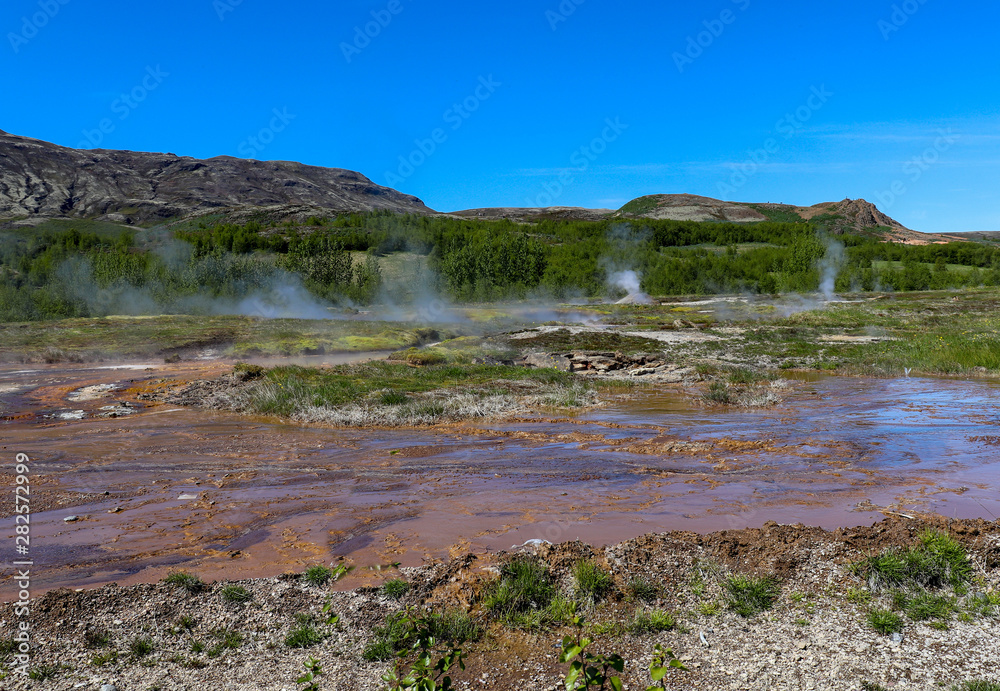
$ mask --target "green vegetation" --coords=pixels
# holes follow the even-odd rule
[[[980,680],[967,681],[951,686],[952,691],[1000,691],[1000,681]]]
[[[535,406],[584,405],[591,401],[593,387],[578,380],[571,374],[550,369],[532,369],[499,365],[435,365],[416,368],[402,363],[377,361],[354,365],[344,365],[321,369],[286,366],[269,369],[262,377],[252,382],[240,400],[241,409],[253,413],[324,421],[347,425],[371,425],[426,424],[452,419],[491,416],[523,408],[526,401]]]
[[[198,576],[182,571],[169,573],[163,582],[177,587],[191,594],[196,594],[204,590],[207,586]]]
[[[780,595],[780,587],[777,579],[772,576],[764,576],[734,575],[725,579],[723,584],[727,595],[727,607],[744,618],[748,618],[772,608]]]
[[[100,648],[107,647],[112,642],[112,637],[109,631],[102,627],[96,627],[94,628],[87,628],[84,633],[84,645],[88,648]],[[0,652],[2,652],[2,646],[0,646]]]
[[[620,213],[626,215],[641,216],[653,211],[659,207],[659,203],[656,196],[644,196],[630,201],[619,209]]]
[[[209,658],[214,658],[222,654],[225,650],[238,649],[243,641],[243,635],[238,631],[226,628],[212,630],[212,637],[216,639],[216,644],[206,652]]]
[[[289,632],[284,641],[285,646],[292,648],[306,648],[316,645],[324,640],[324,636],[312,623],[300,623]]]
[[[153,653],[156,649],[156,645],[151,637],[146,636],[133,639],[129,644],[128,649],[133,659],[141,659]]]
[[[332,569],[321,565],[316,565],[306,569],[302,576],[302,580],[312,586],[320,587],[329,582],[333,574]]]
[[[901,617],[891,610],[879,609],[873,609],[867,613],[867,621],[870,627],[876,631],[884,635],[901,632],[903,627],[903,621]]]
[[[658,584],[642,576],[634,576],[628,582],[626,590],[630,596],[642,602],[650,602],[655,600],[659,597],[661,590]]]
[[[244,587],[234,584],[226,584],[220,591],[221,597],[227,602],[240,604],[248,602],[253,598],[252,593]]]
[[[575,593],[577,597],[583,600],[594,603],[604,599],[612,590],[614,586],[614,580],[608,572],[590,560],[580,560],[573,566],[573,574],[575,586]]]
[[[623,688],[621,677],[612,675],[612,671],[620,673],[624,672],[625,662],[623,657],[616,653],[605,655],[598,655],[587,651],[593,640],[582,635],[585,621],[582,617],[577,616],[572,620],[576,630],[576,636],[565,636],[562,641],[559,662],[571,664],[563,682],[567,691],[578,689],[604,689],[609,683],[612,689],[619,691]]]
[[[853,563],[850,568],[854,574],[867,581],[870,588],[876,591],[888,588],[902,587],[921,588],[938,588],[948,585],[957,589],[961,588],[971,580],[972,567],[964,546],[949,535],[931,530],[921,534],[917,545],[904,551],[888,550]]]
[[[637,634],[653,634],[672,630],[677,626],[677,621],[674,614],[664,610],[655,609],[651,610],[640,610],[635,613],[627,628],[630,633]]]
[[[540,613],[549,606],[555,595],[555,589],[546,565],[538,560],[528,556],[518,555],[502,567],[500,577],[487,590],[484,600],[485,607],[489,612],[507,625],[519,628],[533,628],[541,623]]]
[[[365,648],[362,655],[363,659],[371,661],[383,661],[391,659],[404,650],[413,642],[415,633],[418,629],[436,640],[459,646],[464,643],[478,641],[484,633],[483,627],[466,612],[459,610],[451,610],[441,613],[416,614],[415,610],[409,609],[388,615],[383,625],[374,628],[374,638]]]
[[[599,221],[542,220],[530,225],[507,221],[428,217],[377,212],[347,215],[300,224],[252,221],[240,226],[199,221],[180,224],[170,233],[77,221],[47,224],[39,228],[7,231],[0,235],[0,322],[129,314],[282,313],[276,293],[313,297],[312,311],[322,317],[323,305],[367,304],[389,295],[409,301],[429,291],[460,300],[489,301],[545,293],[558,297],[574,294],[608,295],[608,267],[623,258],[642,275],[642,289],[653,295],[815,291],[820,286],[820,262],[836,254],[826,233],[837,229],[844,219],[826,214],[805,222],[793,212],[757,206],[770,220],[758,223],[698,222],[616,218]],[[1000,285],[1000,249],[985,243],[957,242],[921,246],[884,243],[878,233],[835,235],[842,248],[836,291],[892,289],[905,291]],[[657,205],[648,197],[632,201],[621,210],[626,214],[643,214]],[[401,272],[396,254],[418,269]],[[252,294],[261,298],[251,306],[243,301]]]
[[[402,579],[392,579],[385,582],[382,587],[382,593],[391,599],[398,600],[402,598],[410,589],[410,584],[406,581]]]

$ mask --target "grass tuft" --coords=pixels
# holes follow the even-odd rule
[[[676,618],[674,614],[664,610],[655,609],[651,610],[637,611],[627,628],[630,633],[637,634],[653,634],[673,630],[677,624]]]
[[[612,576],[605,570],[593,562],[586,560],[580,560],[573,566],[573,573],[577,597],[590,602],[597,602],[603,599],[612,591],[614,584]]]
[[[228,584],[221,589],[220,594],[223,600],[227,602],[240,604],[248,602],[253,598],[252,593],[244,587],[234,584]]]
[[[502,567],[500,577],[487,591],[484,604],[489,612],[509,625],[518,625],[517,616],[531,612],[537,614],[537,610],[543,609],[549,605],[555,593],[547,567],[539,561],[529,556],[518,555]]]
[[[317,565],[308,568],[302,575],[302,579],[308,584],[319,588],[329,582],[332,577],[333,573],[330,568],[321,565]]]
[[[778,579],[772,576],[757,577],[745,575],[736,575],[726,578],[723,585],[727,594],[727,607],[744,618],[748,618],[772,608],[780,595],[780,589]]]
[[[164,583],[173,585],[191,594],[196,594],[202,591],[206,588],[206,584],[197,576],[183,571],[169,573],[164,579]]]
[[[406,580],[400,579],[392,579],[383,583],[382,590],[383,594],[393,600],[399,600],[409,591],[410,585]]]
[[[879,633],[885,635],[902,632],[903,627],[903,621],[901,617],[891,610],[879,609],[872,609],[867,616],[867,621],[870,627]]]

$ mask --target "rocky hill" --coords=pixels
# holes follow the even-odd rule
[[[203,160],[169,154],[105,150],[77,150],[0,131],[0,219],[88,218],[122,223],[148,224],[219,211],[236,212],[268,206],[273,213],[300,216],[385,209],[398,212],[433,213],[420,199],[376,184],[359,173],[343,169],[315,167],[292,162],[247,160],[224,156]]]

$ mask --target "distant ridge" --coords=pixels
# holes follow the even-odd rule
[[[77,150],[0,131],[0,219],[86,218],[122,223],[148,224],[219,211],[236,212],[264,207],[275,215],[302,216],[378,210],[425,214],[433,213],[420,199],[376,184],[360,173],[344,169],[319,167],[281,161],[261,161],[223,156],[202,160],[170,154],[107,150]]]

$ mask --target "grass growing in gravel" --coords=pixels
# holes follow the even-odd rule
[[[84,634],[84,643],[87,648],[101,648],[106,647],[111,643],[112,637],[110,633],[105,629],[101,627],[87,629]]]
[[[382,593],[391,599],[398,600],[402,598],[410,589],[410,584],[406,581],[402,579],[392,579],[385,582],[382,587]]]
[[[253,595],[250,591],[243,587],[235,584],[228,584],[221,589],[220,594],[223,600],[227,602],[240,604],[248,602],[252,599]]]
[[[1000,681],[977,680],[967,681],[952,686],[950,691],[1000,691]]]
[[[637,600],[644,602],[650,602],[656,600],[660,594],[660,588],[657,584],[650,580],[641,576],[635,576],[629,580],[626,588],[629,595]]]
[[[872,629],[884,635],[901,632],[903,628],[903,621],[901,617],[893,611],[884,609],[873,609],[867,613],[867,622]]]
[[[723,584],[727,597],[727,607],[746,619],[772,608],[780,595],[779,581],[774,576],[764,576],[758,577],[746,575],[734,575],[725,579]]]
[[[164,578],[164,582],[168,584],[173,585],[191,594],[197,594],[206,588],[205,584],[198,576],[182,571],[178,571],[169,574]]]
[[[238,649],[243,641],[243,636],[240,632],[226,628],[213,630],[212,635],[217,641],[216,645],[209,649],[207,654],[211,658],[217,657],[223,653],[226,649]]]
[[[964,546],[948,535],[935,530],[928,530],[920,534],[917,545],[906,550],[888,550],[853,563],[850,568],[853,573],[865,580],[873,592],[898,587],[939,588],[947,585],[960,590],[971,580],[972,566]]]
[[[313,624],[307,623],[301,623],[292,629],[286,637],[284,642],[287,647],[292,648],[307,648],[319,644],[325,638],[322,634]]]
[[[629,632],[635,634],[653,634],[673,630],[677,624],[676,616],[670,612],[663,610],[655,609],[653,610],[641,610],[636,612],[627,627]]]
[[[517,626],[519,615],[535,613],[546,608],[553,599],[555,592],[547,566],[538,560],[528,556],[518,555],[502,567],[500,578],[487,589],[484,605],[488,611],[507,625]],[[529,621],[521,621],[522,626]]]
[[[576,596],[581,599],[590,602],[597,602],[605,598],[613,590],[614,582],[610,574],[594,562],[587,560],[580,560],[573,566],[573,573]]]
[[[302,575],[302,579],[308,584],[319,588],[329,582],[334,572],[329,568],[321,565],[317,565],[308,568]]]
[[[406,612],[398,612],[388,615],[383,625],[373,628],[374,638],[363,650],[362,658],[368,661],[385,661],[393,658],[401,651],[408,647],[415,626],[423,627],[437,641],[451,645],[460,645],[466,642],[479,640],[483,634],[483,627],[466,612],[459,610],[450,610],[444,613],[433,613],[422,615],[414,621]]]
[[[149,636],[133,639],[129,644],[129,652],[134,659],[141,659],[153,653],[156,647],[154,641]]]

